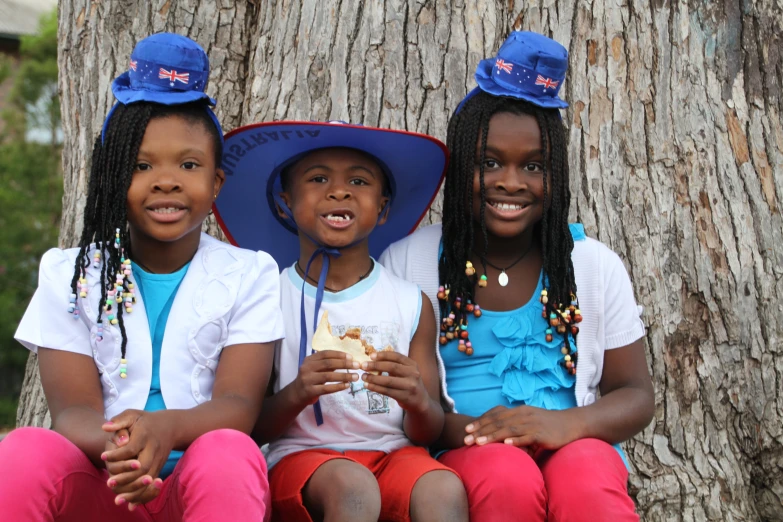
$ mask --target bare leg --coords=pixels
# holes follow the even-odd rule
[[[317,469],[303,489],[303,503],[313,520],[328,522],[376,522],[380,514],[381,504],[380,490],[373,474],[364,466],[345,459],[336,459],[326,462]]]
[[[412,522],[469,522],[467,496],[462,482],[456,474],[442,469],[424,474],[415,484],[411,497],[410,512]]]

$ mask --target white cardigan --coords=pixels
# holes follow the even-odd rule
[[[160,371],[161,393],[169,409],[189,409],[211,399],[216,370],[222,348],[236,344],[272,342],[283,337],[282,315],[279,308],[279,279],[277,264],[268,254],[241,249],[202,234],[198,249],[180,285],[170,311],[161,350]],[[34,353],[40,347],[68,351],[92,357],[99,371],[103,394],[105,419],[109,419],[127,409],[143,409],[148,397],[152,374],[152,342],[143,299],[137,290],[132,314],[122,314],[128,341],[126,346],[127,379],[120,379],[121,338],[119,325],[113,326],[103,317],[103,341],[96,342],[97,314],[101,292],[99,284],[100,268],[87,267],[88,294],[86,298],[77,298],[81,316],[77,319],[67,312],[68,299],[78,249],[51,249],[41,258],[39,284],[14,337]]]
[[[578,366],[575,389],[577,406],[587,406],[595,402],[602,373],[604,350],[627,346],[645,335],[645,329],[640,317],[642,309],[636,304],[630,279],[619,256],[599,241],[588,238],[575,242],[572,257],[580,307],[583,316],[578,337]],[[380,262],[393,274],[418,284],[432,302],[438,320],[440,307],[436,296],[439,283],[438,260],[442,230],[441,223],[420,229],[413,234],[391,245],[380,258]],[[449,397],[445,379],[445,371],[438,344],[436,350],[441,380],[443,402],[448,411],[456,411],[453,400]]]

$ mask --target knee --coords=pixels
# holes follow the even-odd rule
[[[267,465],[259,448],[256,444],[248,435],[236,430],[228,429],[219,429],[207,433],[197,438],[186,451],[183,460],[187,458],[188,462],[194,462],[196,466],[188,466],[192,471],[196,471],[213,476],[224,476],[229,479],[237,474],[237,469],[250,470],[251,474],[266,477],[267,473]]]
[[[569,444],[552,454],[542,466],[549,499],[550,509],[553,513],[564,513],[587,508],[594,513],[599,513],[608,508],[633,511],[633,503],[627,492],[627,482],[628,474],[624,463],[617,450],[606,442],[594,439],[582,439]]]
[[[84,466],[92,467],[86,455],[76,446],[62,435],[52,430],[32,427],[26,427],[13,430],[0,444],[0,462],[3,462],[4,474],[21,479],[36,480],[47,479],[56,480],[62,472]]]
[[[535,461],[523,449],[503,444],[490,444],[485,446],[470,446],[451,451],[442,459],[443,463],[458,472],[464,483],[472,513],[478,506],[516,506],[523,512],[539,511],[546,503],[546,491],[542,475]]]
[[[468,500],[464,485],[460,477],[451,471],[437,470],[425,474],[415,483],[411,497],[411,512],[413,520],[426,520],[431,518],[427,516],[415,516],[416,513],[429,513],[432,509],[433,505],[437,505],[437,512],[444,516],[443,520],[466,520],[468,511]]]
[[[358,464],[350,463],[353,465],[341,465],[338,473],[329,473],[327,487],[321,488],[320,499],[325,513],[331,516],[339,514],[341,519],[347,519],[355,518],[359,520],[374,518],[375,520],[380,515],[381,503],[381,496],[377,481],[372,473],[366,468]]]

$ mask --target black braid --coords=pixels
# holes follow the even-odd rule
[[[115,232],[119,229],[120,244],[128,257],[131,253],[130,235],[127,224],[127,195],[135,169],[139,150],[148,124],[151,119],[178,115],[190,122],[203,124],[213,139],[216,165],[220,164],[222,153],[221,136],[201,102],[170,106],[141,102],[129,105],[118,104],[107,126],[105,137],[98,137],[93,148],[86,204],[84,210],[84,222],[79,244],[79,254],[76,258],[71,286],[71,292],[78,295],[77,284],[91,261],[89,257],[93,242],[101,255],[100,282],[101,296],[96,321],[101,323],[109,288],[114,288],[117,274],[123,271],[122,260],[123,250],[115,248]],[[116,316],[122,337],[121,354],[125,358],[127,339],[123,317],[123,306],[115,302],[110,309]],[[129,292],[127,280],[121,292]]]
[[[543,271],[549,298],[548,308],[555,309],[559,305],[568,306],[576,292],[572,259],[573,241],[568,225],[568,214],[570,203],[569,174],[564,127],[557,110],[541,108],[521,100],[494,96],[481,92],[466,102],[459,113],[453,115],[449,122],[447,142],[451,158],[444,189],[443,228],[443,252],[439,261],[439,284],[448,289],[448,306],[442,307],[442,316],[446,317],[454,307],[457,298],[467,301],[474,301],[476,278],[465,275],[465,264],[475,247],[473,206],[472,200],[477,144],[479,144],[479,178],[481,190],[481,213],[478,218],[484,238],[482,251],[486,254],[488,241],[484,214],[486,199],[484,181],[484,163],[489,122],[493,115],[500,112],[533,115],[536,119],[542,134],[542,145],[548,157],[544,164],[544,197],[547,202],[541,222],[536,226],[535,236],[541,244]],[[547,180],[547,173],[551,179],[551,187]]]

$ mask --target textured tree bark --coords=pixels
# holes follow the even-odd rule
[[[64,135],[65,191],[61,246],[75,245],[85,196],[88,156],[111,100],[109,81],[123,69],[134,43],[151,32],[167,30],[189,35],[205,47],[213,64],[209,92],[219,99],[218,114],[227,131],[240,124],[278,119],[340,120],[429,133],[443,139],[450,113],[474,82],[472,76],[477,60],[494,52],[511,29],[529,29],[553,36],[571,51],[571,70],[563,94],[572,106],[563,114],[569,133],[573,199],[572,216],[622,256],[632,277],[638,301],[645,307],[648,359],[655,381],[657,410],[654,422],[625,446],[632,465],[631,488],[643,520],[783,520],[783,370],[775,361],[780,354],[779,297],[783,292],[783,226],[780,209],[783,186],[783,58],[783,5],[777,0],[700,3],[637,0],[632,2],[540,0],[535,2],[465,0],[213,1],[62,0],[60,4],[60,63]],[[35,360],[31,357],[19,411],[19,425],[49,423]],[[441,203],[436,201],[427,222],[439,222]]]

